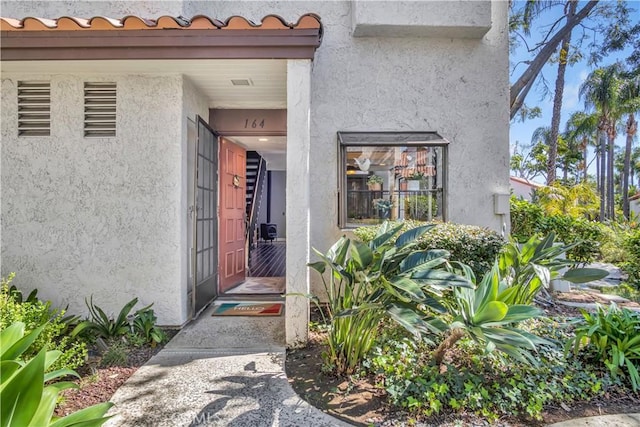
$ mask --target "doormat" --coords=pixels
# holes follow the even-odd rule
[[[283,309],[283,302],[235,302],[218,302],[213,304],[213,311],[212,316],[281,316]]]

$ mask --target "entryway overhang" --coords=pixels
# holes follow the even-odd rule
[[[0,33],[2,40],[0,55],[1,61],[154,59],[312,59],[322,40],[322,27],[319,16],[312,14],[305,14],[295,23],[288,23],[276,15],[269,15],[263,18],[260,24],[255,24],[242,17],[234,16],[224,22],[200,15],[189,20],[181,17],[163,16],[154,20],[131,16],[120,19],[97,17],[87,19],[72,17],[61,17],[57,19],[48,19],[28,17],[21,20],[0,17]]]

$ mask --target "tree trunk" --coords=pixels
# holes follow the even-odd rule
[[[454,346],[456,342],[462,338],[465,334],[465,331],[462,329],[453,329],[450,333],[448,337],[444,339],[438,347],[433,353],[433,357],[436,365],[441,365],[443,361],[447,351]]]
[[[588,175],[587,169],[588,161],[587,163],[588,149],[588,144],[587,137],[583,137],[583,142],[582,140],[583,148],[583,182],[587,183]]]
[[[600,177],[599,180],[600,206],[600,222],[606,220],[606,209],[607,203],[606,184],[605,186],[606,179],[606,175],[607,165],[606,160],[607,156],[606,145],[606,138],[605,134],[603,130],[599,130],[599,134],[598,137],[599,141],[600,163],[599,173]]]
[[[548,41],[521,76],[510,88],[510,117],[512,120],[524,102],[525,93],[523,93],[523,89],[527,88],[538,75],[543,67],[568,33],[586,17],[593,9],[598,4],[598,0],[591,0],[577,13],[573,17],[568,18],[564,26]],[[577,2],[577,0],[569,0],[573,2]]]
[[[637,123],[634,114],[630,113],[627,121],[626,128],[626,140],[623,170],[623,187],[622,191],[623,209],[623,214],[628,221],[630,212],[629,201],[629,182],[632,145],[633,138],[637,130]]]
[[[555,88],[549,145],[549,149],[547,163],[547,185],[552,185],[556,179],[556,170],[558,143],[558,138],[561,115],[562,103],[565,81],[565,74],[567,66],[567,61],[569,57],[569,52],[572,30],[569,30],[563,40],[559,54],[558,70],[555,84]],[[577,2],[573,0],[569,0],[565,8],[567,21],[571,20],[575,14]],[[566,162],[565,164],[564,175],[565,183],[567,178]]]
[[[614,192],[615,184],[614,167],[614,161],[615,133],[615,123],[611,123],[609,131],[607,136],[608,142],[608,156],[607,160],[608,164],[608,168],[607,173],[608,177],[607,181],[608,205],[608,219],[615,220],[615,203]]]

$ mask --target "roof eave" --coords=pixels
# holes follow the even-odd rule
[[[47,31],[0,31],[2,42],[0,52],[0,61],[56,60],[105,60],[128,59],[312,59],[321,42],[321,29],[293,29],[283,30],[252,29],[198,30],[117,30],[67,31],[63,30]]]

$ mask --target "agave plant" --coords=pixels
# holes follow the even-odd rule
[[[43,325],[24,336],[25,324],[17,321],[0,332],[0,424],[4,427],[65,427],[69,426],[95,427],[100,426],[110,418],[104,416],[112,404],[108,402],[92,406],[58,419],[53,416],[59,393],[63,390],[78,387],[73,382],[51,382],[65,376],[78,376],[73,370],[63,369],[44,374],[62,352],[41,350],[35,357],[27,361],[22,361],[21,356],[33,343],[44,328]]]
[[[328,307],[329,319],[328,350],[324,355],[325,363],[340,373],[352,373],[370,349],[375,340],[380,322],[384,317],[388,317],[415,335],[422,336],[442,332],[447,326],[433,313],[444,312],[446,308],[439,302],[443,289],[453,286],[462,287],[472,287],[473,283],[466,278],[446,270],[448,252],[441,250],[416,251],[416,240],[434,226],[428,225],[406,231],[395,238],[403,224],[393,226],[386,222],[380,228],[375,238],[366,244],[343,237],[324,254],[314,249],[321,260],[308,265],[321,275],[329,302]]]
[[[459,339],[467,335],[475,341],[486,346],[486,351],[499,350],[518,360],[534,364],[535,360],[531,353],[536,350],[538,345],[551,343],[516,327],[519,322],[538,317],[543,314],[540,309],[526,304],[512,304],[501,300],[501,280],[497,263],[475,288],[455,288],[453,294],[453,298],[446,304],[450,314],[454,316],[454,320],[450,323],[448,336],[440,344],[433,354],[435,364],[441,364],[447,351],[453,347]]]

